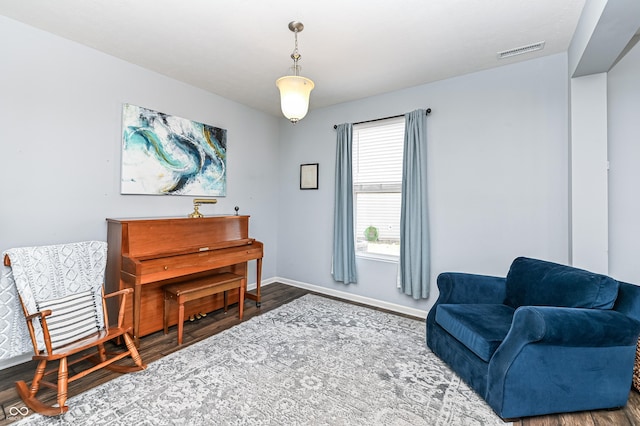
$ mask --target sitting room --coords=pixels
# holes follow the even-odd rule
[[[640,199],[636,194],[640,175],[640,4],[635,0],[337,2],[243,0],[238,2],[162,1],[3,0],[0,5],[2,73],[0,96],[0,254],[0,424],[134,424],[470,424],[485,425],[640,424],[640,372],[634,373],[639,314],[634,290],[640,285]],[[45,330],[40,313],[66,301],[67,291],[41,282],[44,275],[59,284],[88,274],[97,284],[91,291],[97,326],[109,334],[105,352],[122,351],[119,367],[106,364],[98,341],[98,370],[83,376],[95,358],[71,366],[46,352],[70,344]],[[32,383],[45,363],[65,386],[34,390]],[[551,308],[591,311],[577,318]],[[526,333],[510,328],[512,321],[533,327]],[[571,384],[599,390],[589,395],[571,388]],[[29,296],[53,288],[45,301]],[[561,334],[573,324],[581,338]],[[580,359],[571,369],[554,361]]]

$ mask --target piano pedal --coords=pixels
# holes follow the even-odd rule
[[[206,317],[208,315],[205,313],[201,312],[198,314],[202,317]]]
[[[200,320],[202,317],[203,316],[199,313],[195,315],[195,318],[198,320]]]
[[[195,320],[195,316],[194,315],[190,315],[189,320],[191,322],[193,322]]]

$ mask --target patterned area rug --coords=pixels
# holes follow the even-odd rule
[[[151,363],[145,371],[124,375],[68,400],[69,412],[58,418],[44,418],[38,415],[29,416],[21,424],[37,425],[56,424],[127,425],[247,425],[505,425],[481,399],[426,347],[424,322],[405,318],[313,295],[307,295],[285,305]]]

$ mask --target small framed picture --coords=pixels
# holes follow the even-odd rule
[[[300,169],[300,189],[303,190],[314,189],[318,189],[318,171],[319,163],[310,163],[308,164],[301,164]]]

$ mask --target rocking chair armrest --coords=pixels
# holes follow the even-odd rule
[[[106,298],[104,299],[120,295],[124,295],[132,293],[134,290],[131,288],[126,288],[124,289],[107,294],[106,294],[102,297]]]
[[[41,311],[31,314],[26,317],[26,320],[29,321],[35,318],[39,317],[43,319],[45,319],[45,317],[49,316],[53,313],[52,312],[50,309],[46,309],[48,310]]]
[[[47,324],[46,318],[52,314],[52,310],[48,309],[41,311],[39,311],[29,315],[26,315],[26,308],[25,310],[25,317],[28,329],[32,343],[35,355],[39,355],[40,351],[33,322],[33,319],[40,318],[46,351],[47,355],[52,353],[51,340]]]
[[[120,305],[118,311],[117,326],[121,328],[124,321],[125,308],[126,296],[129,294],[134,292],[134,288],[126,288],[124,289],[107,294],[103,294],[103,302],[104,322],[107,329],[108,329],[109,320],[106,305],[106,299],[116,296],[122,296],[120,301]]]

